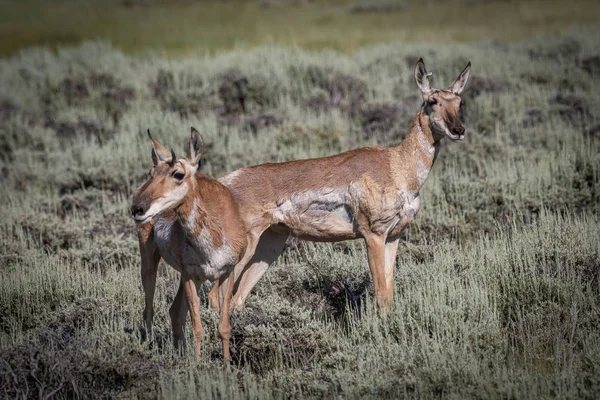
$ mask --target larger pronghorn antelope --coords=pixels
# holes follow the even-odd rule
[[[136,222],[141,258],[141,274],[145,297],[145,308],[143,314],[148,332],[150,332],[153,315],[153,302],[158,264],[161,258],[181,273],[179,290],[170,309],[175,345],[184,341],[184,330],[186,315],[189,309],[195,340],[195,357],[199,356],[203,331],[199,316],[199,300],[196,289],[196,284],[205,280],[215,281],[221,312],[218,331],[222,342],[224,357],[228,361],[230,357],[229,347],[230,331],[228,312],[234,283],[232,271],[246,246],[246,236],[243,222],[230,193],[221,183],[197,172],[199,162],[203,152],[203,144],[199,133],[192,127],[188,159],[177,159],[173,151],[169,151],[148,133],[153,145],[152,155],[153,165],[149,180],[134,192],[131,215]]]
[[[328,157],[279,163],[269,163],[237,170],[219,180],[229,188],[235,199],[246,225],[248,245],[240,262],[236,267],[236,287],[233,301],[235,307],[241,307],[249,293],[268,267],[282,252],[288,235],[314,241],[337,241],[362,238],[366,241],[369,267],[372,273],[378,305],[386,312],[391,306],[394,286],[393,274],[400,233],[415,217],[420,207],[419,193],[438,155],[441,140],[446,137],[453,141],[464,139],[465,128],[457,115],[462,104],[460,96],[467,82],[470,71],[470,62],[448,89],[435,89],[430,86],[429,75],[421,58],[414,71],[414,78],[422,94],[423,102],[413,121],[408,134],[401,144],[393,148],[370,147],[357,149]],[[210,297],[213,304],[216,292],[211,291]]]

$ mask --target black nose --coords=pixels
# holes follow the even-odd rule
[[[457,135],[463,135],[465,131],[465,128],[462,126],[456,126],[452,128],[452,132]]]
[[[143,208],[140,206],[136,205],[132,205],[131,209],[131,213],[133,217],[141,215],[143,215],[145,212],[144,208]]]

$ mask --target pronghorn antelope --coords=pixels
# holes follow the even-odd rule
[[[170,314],[175,344],[185,343],[184,330],[186,315],[189,309],[195,340],[195,357],[199,356],[203,331],[199,316],[199,300],[195,284],[205,280],[216,281],[215,291],[221,311],[218,331],[222,342],[224,357],[228,362],[230,357],[229,346],[230,330],[228,314],[234,279],[228,279],[246,246],[244,224],[230,193],[221,183],[197,172],[199,162],[203,153],[203,142],[198,132],[192,127],[188,159],[177,159],[173,151],[169,151],[148,133],[153,145],[152,155],[153,165],[149,180],[134,192],[131,215],[136,222],[141,258],[141,274],[145,297],[145,307],[143,316],[149,333],[153,316],[153,302],[158,263],[161,257],[181,273],[179,290],[170,309]]]
[[[231,190],[246,226],[248,245],[242,258],[235,269],[236,283],[233,301],[234,307],[241,307],[249,293],[268,267],[282,252],[288,235],[314,241],[337,241],[362,238],[366,241],[369,267],[372,273],[378,305],[385,312],[391,308],[393,292],[393,274],[400,233],[415,217],[420,207],[419,191],[425,182],[439,152],[441,140],[446,137],[453,141],[464,139],[465,128],[457,115],[462,104],[460,94],[466,85],[470,71],[470,62],[446,91],[430,87],[429,75],[421,58],[415,68],[414,77],[423,97],[422,105],[414,118],[408,134],[401,144],[393,148],[370,147],[357,149],[328,157],[279,163],[269,163],[237,170],[219,180]],[[212,306],[216,309],[216,291],[212,290],[209,296]]]

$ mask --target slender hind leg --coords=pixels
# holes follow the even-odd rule
[[[232,270],[228,277],[220,279],[219,303],[220,309],[219,335],[222,342],[222,346],[224,358],[227,365],[228,366],[230,362],[230,326],[229,313],[234,283],[234,275]]]
[[[236,284],[237,288],[234,287],[234,295],[231,306],[237,309],[241,309],[247,297],[253,288],[267,270],[270,265],[280,256],[284,249],[287,235],[278,234],[269,228],[261,235],[254,253],[246,267],[238,278]]]
[[[175,347],[180,350],[185,348],[185,341],[184,328],[188,310],[188,305],[187,301],[184,301],[184,279],[181,275],[178,291],[170,308],[169,312],[171,319],[174,343]]]
[[[143,288],[145,296],[145,307],[143,311],[143,317],[145,324],[147,337],[152,338],[152,322],[154,314],[154,310],[153,303],[155,291],[158,265],[160,260],[160,256],[154,248],[148,248],[140,241],[139,245],[141,258],[141,276]]]

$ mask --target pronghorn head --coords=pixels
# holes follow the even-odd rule
[[[421,110],[422,114],[429,120],[429,126],[436,141],[440,140],[445,136],[453,140],[460,140],[464,138],[465,129],[459,118],[459,109],[464,105],[459,95],[463,90],[468,80],[471,66],[470,61],[468,64],[448,89],[439,89],[431,88],[429,78],[433,74],[427,72],[422,57],[417,63],[414,74],[416,82],[422,93],[423,99],[423,104]]]
[[[166,148],[148,133],[153,145],[152,153],[153,167],[150,173],[149,180],[136,190],[131,208],[131,214],[136,223],[146,223],[158,214],[166,210],[175,208],[182,203],[189,189],[194,185],[194,181],[199,162],[204,151],[203,141],[199,133],[192,126],[189,147],[189,159],[177,159],[173,151]]]

